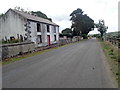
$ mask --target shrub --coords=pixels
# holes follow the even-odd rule
[[[14,39],[14,40],[2,41],[2,44],[13,43],[18,43],[20,41],[18,39]]]
[[[114,55],[113,52],[109,52],[109,55]]]
[[[117,59],[119,63],[120,61],[120,55],[118,55],[118,59]]]
[[[88,38],[86,34],[82,34],[83,39],[87,39]]]

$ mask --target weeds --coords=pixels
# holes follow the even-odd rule
[[[120,55],[118,53],[118,48],[114,47],[112,44],[107,41],[102,42],[104,41],[100,41],[102,47],[105,54],[107,60],[111,68],[111,70],[113,73],[113,74],[118,82],[120,82],[120,73],[118,67],[118,65],[120,61]]]

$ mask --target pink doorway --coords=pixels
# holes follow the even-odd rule
[[[50,46],[50,35],[47,35],[47,38],[48,46]]]

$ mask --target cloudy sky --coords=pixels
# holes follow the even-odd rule
[[[54,22],[59,25],[60,25],[60,31],[66,28],[70,28],[71,24],[70,18],[69,16],[72,11],[78,9],[76,8],[81,8],[84,12],[86,14],[92,18],[95,22],[98,22],[99,19],[104,19],[105,21],[106,26],[108,26],[108,32],[118,31],[118,1],[120,0],[2,0],[0,4],[0,13],[4,13],[10,8],[14,8],[15,6],[19,6],[25,9],[25,10],[34,11],[41,11],[47,15],[48,17],[52,18],[53,22]],[[98,33],[96,29],[93,31],[89,33]]]

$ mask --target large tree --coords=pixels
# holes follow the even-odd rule
[[[73,31],[73,35],[74,35],[78,36],[82,34],[87,35],[90,31],[94,29],[94,20],[93,20],[88,16],[86,15],[88,14],[83,14],[83,13],[82,9],[77,8],[79,9],[73,11],[70,15],[71,16],[70,20],[72,21],[72,26],[71,27]]]

